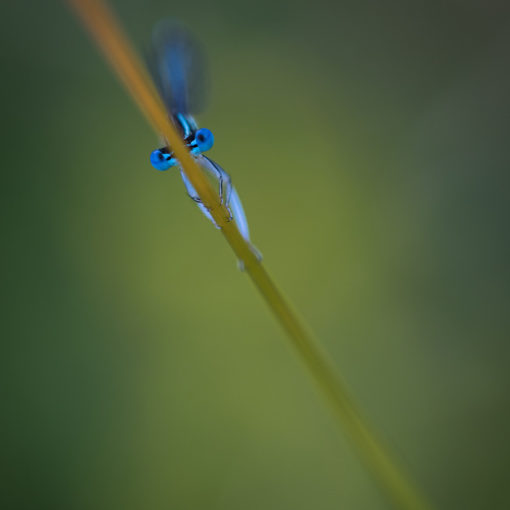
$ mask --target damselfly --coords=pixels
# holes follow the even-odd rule
[[[162,21],[153,29],[152,48],[148,59],[149,67],[172,121],[179,129],[185,143],[198,164],[217,185],[221,203],[226,207],[241,233],[259,259],[261,254],[251,245],[248,225],[242,204],[227,172],[216,163],[203,154],[214,145],[214,137],[211,131],[205,128],[199,129],[192,115],[200,111],[204,102],[204,89],[207,76],[202,53],[197,43],[183,26],[171,21]],[[217,224],[183,171],[170,148],[165,146],[153,151],[150,156],[150,160],[155,169],[163,171],[173,167],[180,168],[181,176],[188,194],[197,204],[207,218],[218,228]]]

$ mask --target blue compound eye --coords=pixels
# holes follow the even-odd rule
[[[203,152],[207,151],[213,147],[214,141],[214,137],[211,131],[205,128],[200,128],[196,133],[195,142],[200,151]]]
[[[173,166],[173,158],[171,158],[169,154],[166,154],[161,151],[161,149],[157,149],[152,152],[150,156],[150,159],[152,166],[158,170],[162,171],[166,170],[172,166]]]

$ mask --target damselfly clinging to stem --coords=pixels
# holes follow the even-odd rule
[[[152,47],[148,60],[150,70],[171,118],[180,131],[185,143],[199,165],[218,186],[218,191],[221,203],[226,207],[242,235],[249,244],[256,255],[260,258],[258,251],[251,245],[248,225],[242,204],[228,174],[216,163],[203,154],[214,146],[214,137],[211,131],[205,128],[199,129],[192,115],[200,111],[204,101],[204,89],[207,76],[202,53],[197,43],[183,26],[172,21],[165,20],[157,24],[153,32]],[[166,146],[152,152],[150,158],[152,165],[158,170],[163,171],[173,167],[179,167],[188,194],[197,204],[205,215],[215,226],[219,228],[180,166],[171,149]]]

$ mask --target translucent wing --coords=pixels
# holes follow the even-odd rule
[[[235,188],[233,187],[231,191],[229,207],[232,215],[242,236],[248,241],[250,241],[250,236],[248,224],[247,220],[242,204]]]
[[[219,193],[221,201],[225,204],[237,226],[241,234],[248,243],[252,251],[259,261],[262,260],[262,255],[251,242],[247,219],[241,202],[236,190],[231,183],[230,176],[216,163],[203,155],[195,156],[196,160],[213,182],[218,184]],[[184,173],[181,168],[181,176],[189,196],[193,199],[206,217],[218,228],[219,228],[209,211],[204,205],[195,189]],[[240,260],[238,265],[241,270],[244,270],[244,263]]]
[[[213,182],[215,182],[218,186],[220,198],[229,210],[239,229],[244,238],[249,242],[250,238],[248,224],[241,201],[234,187],[232,186],[230,176],[216,163],[205,156],[201,155],[196,158],[197,162],[206,172]],[[212,221],[215,226],[217,226],[209,212],[202,203],[196,191],[182,170],[181,175],[189,196],[196,202],[206,217]]]
[[[168,110],[173,115],[180,113],[185,115],[189,113],[196,113],[202,110],[205,104],[208,75],[206,68],[206,62],[200,46],[183,25],[171,20],[163,20],[155,26],[152,39],[152,48],[148,56],[148,64],[157,87]]]

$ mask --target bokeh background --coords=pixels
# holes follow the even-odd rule
[[[439,509],[505,508],[509,503],[509,233],[510,15],[508,3],[494,0],[254,2],[204,1],[185,2],[118,0],[113,4],[137,48],[146,48],[154,22],[168,15],[186,21],[207,47],[212,75],[211,106],[197,121],[215,132],[216,144],[210,155],[230,172],[244,202],[255,243],[262,251],[268,268],[328,349],[365,414]],[[390,508],[331,416],[283,334],[220,235],[187,197],[178,173],[153,171],[147,158],[159,141],[65,5],[57,2],[4,2],[0,8],[2,208],[2,475],[6,509],[153,509],[284,510],[381,509]]]

